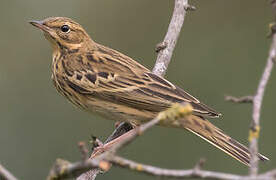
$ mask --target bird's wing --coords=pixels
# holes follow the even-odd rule
[[[69,79],[73,86],[77,86],[80,92],[80,93],[107,101],[118,103],[120,103],[139,109],[159,112],[169,107],[173,103],[178,103],[189,102],[193,107],[195,113],[202,116],[215,117],[219,116],[219,113],[203,104],[197,99],[178,87],[163,78],[152,73],[147,69],[132,59],[113,50],[113,53],[117,53],[111,56],[106,53],[100,54],[88,54],[85,59],[88,61],[83,63],[87,65],[81,69],[79,67],[78,71],[74,71],[76,74]],[[76,78],[80,76],[83,78]]]

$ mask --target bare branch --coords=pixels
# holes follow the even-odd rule
[[[156,48],[156,52],[158,52],[157,59],[155,63],[155,65],[153,69],[153,73],[160,76],[164,76],[171,59],[176,43],[182,27],[187,10],[195,10],[195,7],[191,6],[188,4],[188,0],[175,0],[175,4],[173,13],[168,29],[167,33],[163,41],[164,42],[159,43]]]
[[[230,96],[226,95],[225,97],[225,101],[228,101],[236,103],[253,103],[253,100],[254,96],[248,96],[238,97]]]
[[[269,54],[265,68],[258,86],[256,94],[253,99],[253,107],[252,120],[250,128],[249,138],[250,144],[251,159],[250,164],[251,165],[250,169],[250,173],[252,176],[256,176],[258,172],[258,161],[259,159],[257,155],[258,153],[258,139],[260,127],[260,116],[262,103],[265,90],[268,81],[272,71],[276,54],[276,37],[275,32],[272,37],[272,41],[270,49]]]
[[[13,175],[5,168],[0,163],[0,179],[7,180],[17,180],[17,178]]]
[[[69,162],[64,160],[58,159],[55,163],[48,176],[48,180],[53,180],[71,177],[76,177],[82,175],[77,179],[80,180],[84,179],[87,177],[91,177],[95,178],[99,171],[95,171],[98,167],[106,171],[110,168],[108,161],[112,158],[117,151],[124,146],[129,143],[137,137],[143,134],[147,130],[157,124],[161,121],[165,123],[168,121],[176,121],[178,118],[190,115],[193,111],[192,106],[188,103],[183,105],[179,104],[175,104],[170,108],[164,111],[159,113],[157,117],[150,121],[120,136],[125,138],[115,143],[113,142],[117,139],[115,139],[107,143],[114,143],[108,147],[108,149],[104,151],[97,150],[94,154],[93,152],[90,159],[72,164]],[[92,169],[93,170],[83,175],[80,174]]]
[[[221,180],[258,180],[256,179],[263,180],[273,180],[276,174],[276,170],[270,171],[264,174],[262,174],[254,178],[249,176],[243,176],[232,174],[210,171],[201,170],[202,163],[199,167],[198,163],[193,169],[183,170],[179,170],[165,169],[139,163],[117,156],[113,156],[110,160],[111,161],[113,165],[121,167],[130,169],[130,170],[139,172],[154,176],[162,177],[179,178],[183,179],[198,178],[204,179]]]
[[[47,178],[47,180],[57,180],[69,178],[74,178],[91,169],[95,169],[98,170],[99,168],[103,170],[103,171],[107,171],[110,167],[110,163],[109,163],[106,161],[102,160],[104,156],[103,157],[104,154],[98,157],[99,158],[89,159],[84,161],[73,163],[69,163],[71,162],[61,159],[57,159],[52,168]]]
[[[109,162],[116,166],[125,168],[142,173],[150,175],[159,177],[178,178],[184,179],[189,178],[196,178],[218,180],[273,180],[276,176],[276,169],[259,175],[255,177],[246,176],[242,176],[233,174],[210,171],[201,170],[202,163],[201,161],[199,166],[198,164],[192,169],[184,170],[180,170],[166,169],[144,164],[139,163],[117,156],[111,156],[106,154],[102,154],[100,158],[94,159],[90,159],[81,163],[79,162],[71,164],[66,161],[65,162],[66,165],[64,167],[64,163],[61,163],[62,167],[58,167],[59,171],[55,174],[51,174],[48,178],[48,180],[55,180],[67,178],[74,177],[79,174],[85,170],[92,168],[92,171],[100,171],[99,167],[104,170],[109,170],[110,166]],[[92,180],[96,177],[97,173],[93,173],[87,174],[87,173],[81,175],[77,180],[88,180],[86,179]],[[103,158],[106,160],[99,160]],[[62,159],[58,161],[63,161]]]
[[[109,150],[116,144],[119,142],[124,141],[125,138],[132,135],[133,132],[134,134],[134,130],[130,130],[128,129],[130,128],[128,123],[124,123],[120,125],[114,130],[114,131],[107,139],[103,144],[98,138],[94,137],[92,137],[93,139],[93,143],[94,149],[90,157],[90,159],[92,159]],[[93,180],[97,177],[96,176],[102,171],[98,168],[94,169],[92,169],[80,175],[77,179],[78,180]],[[123,133],[119,136],[117,136],[121,133]],[[129,130],[129,131],[126,132],[126,130]]]

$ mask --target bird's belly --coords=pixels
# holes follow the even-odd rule
[[[89,98],[85,98],[87,102],[86,103],[87,108],[85,109],[93,113],[96,113],[103,117],[107,119],[110,119],[118,121],[124,121],[129,122],[133,124],[139,125],[152,119],[156,116],[156,114],[152,112],[146,111],[141,110],[130,107],[125,106],[106,101],[95,99]]]
[[[90,112],[95,113],[107,119],[110,119],[118,121],[125,121],[130,122],[133,124],[139,125],[140,124],[148,121],[152,119],[156,116],[156,113],[144,110],[137,109],[119,104],[106,101],[95,98],[91,95],[86,95],[77,93],[69,87],[59,78],[57,78],[53,73],[52,77],[53,83],[58,92],[62,95],[72,103],[78,107],[86,111]]]

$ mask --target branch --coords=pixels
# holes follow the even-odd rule
[[[17,178],[13,175],[6,169],[0,164],[0,179],[7,180],[17,180]]]
[[[108,166],[105,161],[102,161],[98,158],[90,160],[92,159],[84,161],[73,163],[69,163],[71,162],[61,159],[57,159],[52,168],[47,178],[47,180],[57,180],[69,178],[73,178],[78,176],[83,173],[91,169],[95,170],[96,169],[100,168],[104,170],[108,170]]]
[[[186,170],[179,170],[165,169],[148,165],[138,163],[118,156],[114,156],[110,161],[113,165],[129,169],[133,171],[139,172],[158,177],[177,178],[186,179],[195,178],[207,179],[218,180],[258,180],[256,179],[263,180],[274,180],[274,179],[276,175],[276,170],[273,170],[263,174],[261,174],[257,177],[243,176],[232,174],[210,171],[201,170],[198,166],[195,166],[195,168]]]
[[[155,51],[158,52],[157,59],[155,63],[155,65],[152,71],[155,74],[160,76],[164,76],[168,67],[169,64],[179,35],[186,15],[187,10],[195,10],[195,7],[191,6],[188,4],[188,0],[175,0],[175,4],[173,13],[168,29],[167,33],[163,41],[157,45]]]
[[[180,170],[166,169],[144,164],[139,163],[117,156],[111,155],[107,153],[102,154],[101,157],[94,159],[90,159],[81,163],[79,162],[71,164],[66,161],[62,160],[58,160],[60,166],[58,171],[52,171],[57,174],[52,174],[48,178],[48,180],[57,180],[67,178],[73,178],[80,174],[88,169],[92,169],[94,171],[100,172],[100,170],[107,171],[110,167],[110,162],[115,166],[124,168],[141,173],[151,175],[157,177],[178,178],[185,179],[196,178],[218,180],[274,180],[276,176],[276,169],[259,175],[255,177],[245,176],[238,175],[213,171],[209,171],[201,170],[201,165],[197,165],[192,169],[184,170]],[[93,180],[97,174],[82,174],[77,180]]]
[[[55,180],[75,177],[88,170],[90,170],[88,174],[86,173],[81,175],[77,180],[93,180],[100,171],[106,171],[113,165],[129,169],[135,171],[159,177],[182,178],[199,178],[203,179],[232,180],[254,180],[258,179],[263,180],[273,180],[276,176],[276,170],[270,171],[255,177],[243,176],[232,174],[211,171],[207,171],[201,170],[204,160],[197,163],[193,169],[185,170],[177,170],[165,169],[139,163],[129,160],[123,158],[115,155],[118,150],[133,140],[137,137],[141,135],[147,130],[155,125],[159,123],[167,123],[167,121],[176,121],[180,118],[187,118],[192,112],[192,106],[188,104],[184,106],[183,105],[175,104],[174,106],[163,112],[159,113],[157,117],[133,130],[129,131],[131,135],[128,136],[123,140],[119,142],[112,146],[108,150],[97,156],[91,159],[80,161],[82,162],[71,163],[67,161],[58,159],[50,173],[47,180]],[[87,152],[81,142],[80,147],[82,154]]]
[[[227,101],[235,103],[253,103],[253,100],[254,96],[246,96],[240,97],[228,96],[229,95],[225,96],[225,101]]]
[[[250,145],[251,159],[250,164],[251,166],[249,171],[252,176],[256,176],[258,172],[258,144],[258,140],[260,128],[260,116],[262,103],[265,90],[268,81],[271,74],[274,63],[274,61],[276,54],[276,37],[275,32],[272,36],[272,41],[270,49],[268,58],[267,59],[267,63],[258,86],[257,91],[253,99],[253,106],[252,121],[250,127],[249,137]]]
[[[122,123],[115,129],[113,133],[109,136],[105,142],[106,143],[103,143],[98,139],[94,137],[93,138],[93,147],[94,145],[93,151],[91,154],[90,159],[94,159],[96,157],[109,150],[116,144],[131,136],[132,133],[134,133],[134,130],[130,130],[130,124],[126,123]],[[76,179],[78,180],[94,180],[96,177],[101,171],[100,169],[96,168],[97,169],[93,169],[82,174]]]
[[[94,157],[88,160],[84,160],[81,162],[73,163],[73,164],[69,162],[64,160],[58,159],[51,170],[47,179],[50,180],[55,180],[72,177],[76,177],[81,175],[78,180],[84,179],[87,177],[96,177],[100,170],[94,170],[99,168],[106,171],[110,168],[110,163],[106,162],[113,158],[114,154],[121,148],[133,140],[137,137],[143,134],[144,132],[160,122],[165,123],[168,121],[177,121],[177,119],[182,118],[191,114],[193,110],[191,105],[188,103],[184,105],[175,104],[170,108],[164,111],[159,113],[157,117],[150,121],[128,132],[129,134],[122,140],[113,145],[107,150],[96,156],[91,155]],[[82,175],[80,174],[92,169],[93,173],[91,171]],[[83,146],[81,146],[81,152],[83,152]],[[126,134],[122,135],[123,136]]]

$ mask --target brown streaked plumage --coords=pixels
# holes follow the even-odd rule
[[[151,71],[129,57],[119,52],[94,42],[80,25],[69,18],[59,17],[52,17],[41,21],[32,21],[31,24],[43,30],[45,36],[51,43],[53,48],[52,77],[55,86],[59,92],[76,105],[88,111],[94,112],[111,119],[130,122],[137,125],[152,119],[160,112],[171,106],[175,102],[181,103],[188,102],[193,106],[193,115],[179,121],[181,123],[163,124],[160,125],[184,128],[192,132],[225,152],[246,165],[249,165],[250,154],[247,148],[224,133],[204,118],[208,117],[210,118],[219,117],[219,113],[202,103],[197,99],[178,87],[163,78],[151,73]],[[267,160],[269,159],[259,153],[260,160]]]

